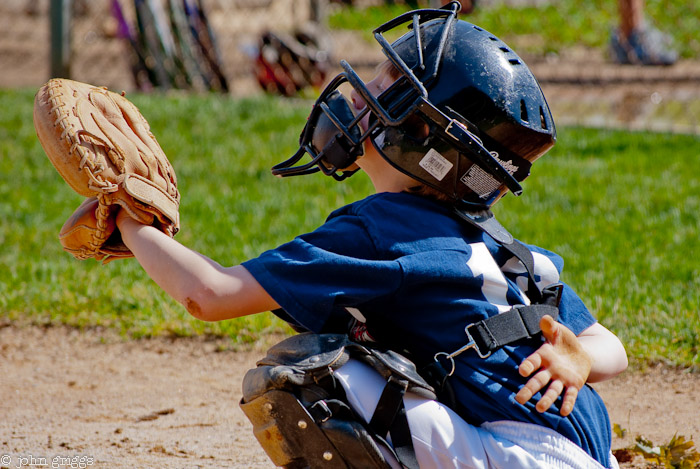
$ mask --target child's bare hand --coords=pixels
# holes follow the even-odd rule
[[[519,367],[520,376],[527,377],[535,373],[515,396],[517,402],[524,404],[534,395],[550,384],[536,405],[537,412],[545,412],[563,392],[563,400],[560,410],[561,416],[567,416],[573,409],[579,391],[584,385],[589,375],[592,364],[591,358],[585,351],[572,331],[549,316],[544,316],[539,323],[546,341],[538,350],[523,361]]]
[[[120,208],[117,213],[115,220],[118,228],[125,219],[131,218],[126,211]]]
[[[140,224],[136,219],[129,215],[125,209],[119,208],[115,219],[117,228],[122,229],[125,223],[131,223]]]

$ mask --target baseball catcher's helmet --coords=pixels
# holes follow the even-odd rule
[[[519,182],[528,177],[531,164],[553,146],[556,138],[555,128],[549,108],[538,83],[522,59],[497,37],[477,26],[457,19],[460,3],[452,2],[442,8],[416,10],[402,15],[375,29],[374,34],[388,59],[399,72],[399,78],[378,97],[373,97],[365,84],[347,62],[340,61],[344,71],[332,80],[317,100],[300,138],[300,147],[296,154],[273,168],[273,174],[284,176],[321,172],[341,180],[355,172],[354,161],[363,154],[362,143],[368,138],[386,160],[399,170],[444,194],[455,203],[478,208],[489,207],[508,190],[519,195],[522,190]],[[368,104],[357,116],[337,88],[347,81]],[[410,30],[392,44],[387,41],[384,33],[407,24]],[[426,138],[416,136],[416,118],[431,129]],[[358,123],[370,112],[369,128],[363,130]],[[310,162],[296,165],[307,152],[311,158]]]

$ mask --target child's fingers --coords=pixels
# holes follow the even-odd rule
[[[560,410],[560,414],[565,417],[570,414],[574,407],[577,398],[578,392],[578,388],[574,387],[568,387],[564,395],[562,404]]]
[[[533,396],[547,385],[551,379],[552,375],[548,370],[542,370],[529,379],[523,388],[516,394],[515,398],[517,402],[524,404],[532,398]]]
[[[536,410],[541,413],[546,412],[556,400],[565,388],[561,380],[554,380],[550,385],[547,390],[544,394],[540,399],[536,405]]]
[[[541,367],[542,362],[542,358],[539,352],[535,352],[524,360],[519,367],[519,372],[521,376],[525,377],[530,376],[533,372]]]

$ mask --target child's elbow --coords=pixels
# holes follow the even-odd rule
[[[623,343],[621,341],[617,336],[614,336],[614,341],[608,352],[610,370],[609,371],[610,378],[618,375],[626,370],[629,364],[627,353]]]
[[[225,320],[280,308],[277,304],[241,265],[230,269],[226,269],[223,275],[219,272],[209,275],[199,275],[193,282],[185,284],[175,297],[187,310],[194,317],[200,320],[210,322]]]
[[[190,289],[181,301],[181,302],[188,312],[197,319],[208,322],[214,322],[220,320],[220,315],[217,307],[216,296],[210,288],[204,287]]]
[[[621,373],[627,369],[629,364],[628,357],[624,346],[621,341],[619,345],[621,350],[619,358],[619,373]]]

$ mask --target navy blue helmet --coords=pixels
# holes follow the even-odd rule
[[[398,74],[398,79],[377,97],[372,96],[366,85],[347,62],[341,61],[343,71],[330,82],[316,102],[300,138],[300,146],[295,155],[272,168],[273,174],[283,176],[312,173],[320,171],[341,181],[356,171],[355,160],[363,155],[363,142],[369,139],[382,156],[395,168],[443,194],[457,205],[486,209],[509,190],[519,196],[522,190],[519,183],[529,175],[531,164],[555,144],[556,133],[549,107],[537,81],[522,59],[502,41],[486,30],[457,18],[460,7],[459,2],[452,2],[440,9],[420,9],[403,14],[376,29],[373,34]],[[338,88],[348,82],[368,105],[358,115]],[[408,26],[408,31],[391,44],[385,37],[386,32]],[[358,125],[368,112],[370,124],[366,130]],[[416,132],[417,124],[428,127],[429,132]],[[307,153],[312,160],[298,164]]]

